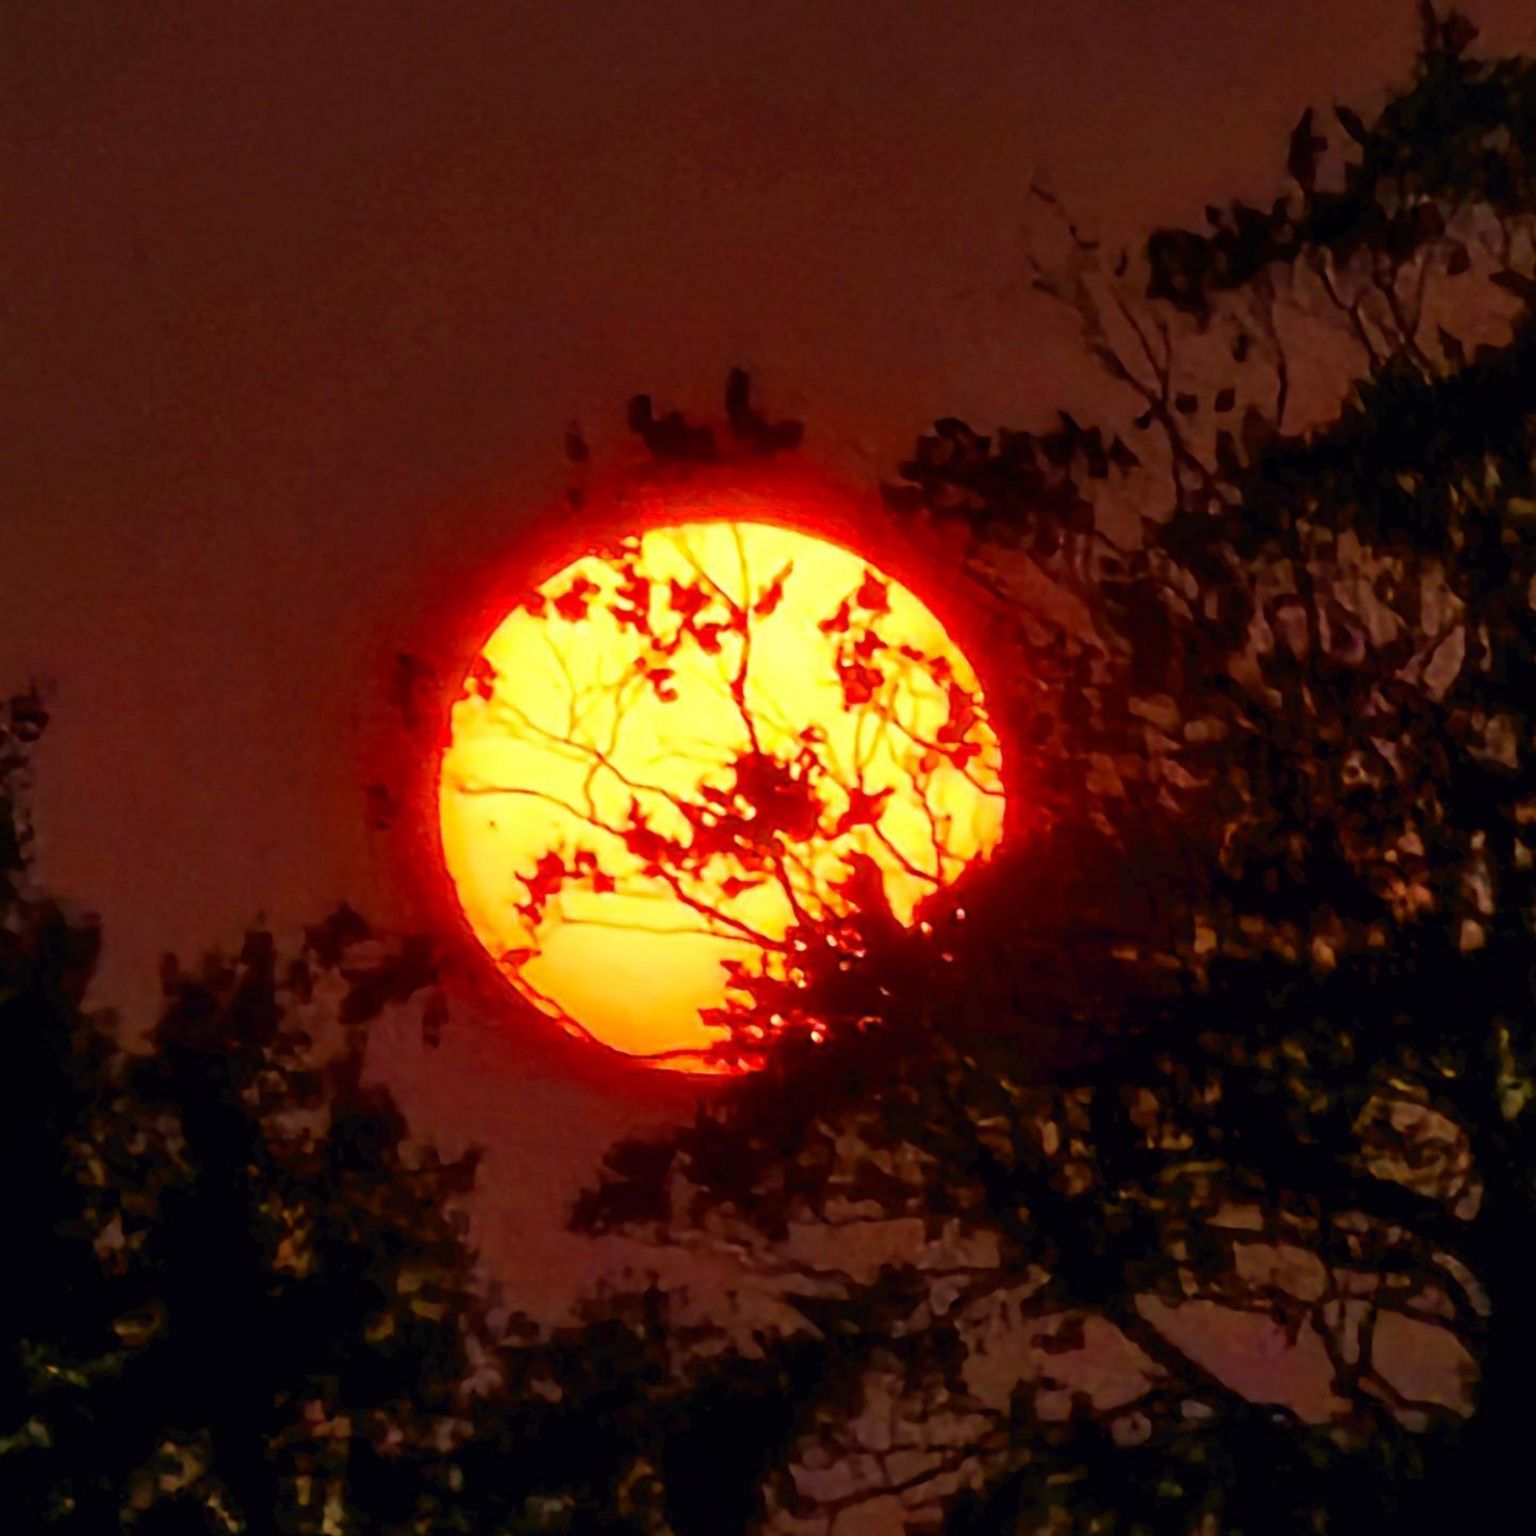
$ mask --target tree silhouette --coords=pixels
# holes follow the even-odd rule
[[[26,794],[30,747],[45,717],[36,695],[20,695],[0,715],[0,843],[4,872],[0,1005],[8,1055],[3,1122],[14,1193],[8,1224],[13,1335],[5,1353],[0,1500],[15,1528],[102,1531],[465,1531],[454,1453],[475,1412],[470,1386],[484,1323],[456,1201],[473,1182],[475,1158],[446,1162],[411,1142],[390,1094],[361,1080],[367,1025],[381,1010],[431,985],[431,959],[422,941],[388,942],[345,906],[309,932],[302,955],[281,963],[269,933],[250,932],[237,959],[212,956],[190,975],[166,958],[164,1009],[147,1053],[125,1049],[117,1019],[81,1007],[99,936],[32,888]]]
[[[1332,140],[1308,112],[1291,138],[1288,193],[1268,208],[1209,209],[1206,231],[1156,231],[1136,260],[1103,252],[1059,210],[1064,252],[1036,267],[1038,285],[1073,309],[1091,353],[1133,400],[1134,423],[986,435],[940,420],[886,495],[894,515],[965,529],[971,577],[1006,597],[1044,573],[1058,602],[1019,609],[1019,674],[1005,699],[1015,774],[1038,796],[1039,825],[1025,842],[931,899],[918,925],[894,935],[876,892],[807,945],[800,975],[746,979],[737,1019],[796,1014],[761,1073],[724,1089],[678,1134],[618,1148],[575,1224],[720,1252],[789,1293],[790,1317],[656,1346],[658,1406],[680,1401],[686,1457],[655,1450],[655,1530],[722,1530],[702,1509],[749,1511],[728,1527],[829,1529],[843,1515],[957,1531],[1354,1532],[1384,1518],[1424,1531],[1519,1502],[1536,1351],[1524,1256],[1536,1238],[1532,890],[1536,373],[1536,64],[1471,56],[1471,25],[1425,8],[1416,77],[1370,121],[1341,107]]]

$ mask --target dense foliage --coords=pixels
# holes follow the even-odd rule
[[[423,946],[383,943],[347,908],[310,931],[303,954],[282,965],[269,934],[252,932],[236,960],[212,956],[192,975],[166,960],[164,1010],[147,1049],[126,1049],[118,1019],[82,1008],[99,934],[32,888],[26,786],[31,748],[46,718],[41,699],[27,692],[0,711],[0,940],[0,1024],[6,1051],[1,1124],[10,1179],[8,1332],[0,1413],[0,1499],[8,1529],[83,1531],[466,1531],[453,1447],[462,1441],[483,1308],[470,1289],[471,1257],[454,1203],[473,1181],[474,1159],[448,1163],[412,1143],[388,1092],[362,1081],[366,1025],[386,1005],[420,991],[431,979]]]
[[[683,1457],[649,1447],[655,1530],[720,1531],[701,1501],[792,1528],[895,1529],[905,1519],[959,1531],[1352,1532],[1381,1519],[1424,1530],[1522,1499],[1521,1444],[1536,1356],[1524,1258],[1536,1236],[1533,980],[1536,859],[1536,474],[1536,64],[1473,57],[1469,24],[1427,11],[1416,78],[1371,120],[1341,108],[1331,142],[1308,112],[1289,146],[1291,189],[1270,208],[1211,208],[1205,231],[1158,231],[1135,260],[1103,252],[1062,215],[1064,253],[1039,265],[1038,284],[1078,314],[1087,346],[1133,401],[1134,422],[987,435],[941,420],[886,495],[894,516],[967,530],[969,574],[1006,598],[1026,565],[1050,578],[1055,606],[1019,605],[1018,672],[990,701],[1008,727],[1010,782],[1029,784],[1044,825],[902,932],[872,902],[807,945],[789,1009],[783,982],[743,986],[739,1025],[780,1030],[776,1064],[714,1100],[677,1136],[618,1148],[576,1222],[730,1254],[795,1294],[791,1315],[684,1347],[656,1320],[657,1405],[698,1388]]]

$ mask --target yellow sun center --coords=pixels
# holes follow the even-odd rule
[[[470,670],[440,766],[438,799],[443,857],[468,925],[518,992],[577,1035],[657,1065],[700,1071],[727,1030],[705,1016],[728,1002],[728,961],[761,975],[793,924],[847,912],[851,856],[873,860],[894,915],[909,924],[920,901],[998,843],[1004,821],[1000,753],[973,669],[934,616],[912,593],[845,549],[805,533],[754,522],[697,522],[656,528],[565,567],[500,622]]]

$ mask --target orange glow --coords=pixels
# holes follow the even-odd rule
[[[573,1033],[654,1065],[708,1071],[707,1050],[728,1035],[700,1015],[727,1002],[726,960],[764,972],[794,918],[846,913],[848,856],[861,852],[877,864],[894,914],[909,924],[920,901],[998,843],[1003,825],[1001,755],[973,669],[932,613],[909,591],[845,549],[803,532],[755,522],[696,522],[657,527],[563,568],[497,625],[467,677],[440,765],[436,798],[444,862],[469,927],[516,989]]]

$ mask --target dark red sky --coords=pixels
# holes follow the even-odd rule
[[[728,364],[752,366],[773,405],[805,415],[822,457],[870,477],[937,413],[1015,424],[1094,389],[1061,321],[1020,283],[1028,179],[1037,173],[1110,237],[1195,218],[1207,200],[1276,192],[1286,136],[1303,105],[1341,99],[1369,108],[1408,67],[1414,38],[1410,0],[1301,0],[1259,8],[1223,0],[884,0],[380,3],[76,4],[5,6],[0,22],[4,423],[0,436],[0,687],[42,671],[59,680],[58,716],[40,760],[45,874],[106,917],[105,997],[147,997],[158,951],[232,940],[259,909],[282,926],[313,919],[343,893],[366,910],[388,901],[362,824],[356,719],[369,667],[558,489],[560,431],[577,414],[599,448],[636,389],[685,406],[713,405]],[[473,1041],[450,1045],[424,1068],[401,1043],[406,1090],[423,1122],[491,1140],[492,1246],[534,1260],[551,1288],[571,1281],[553,1213],[628,1110],[588,1088],[513,1069],[475,1073]],[[1536,11],[1527,0],[1486,0],[1472,8],[1489,48],[1536,50]]]

